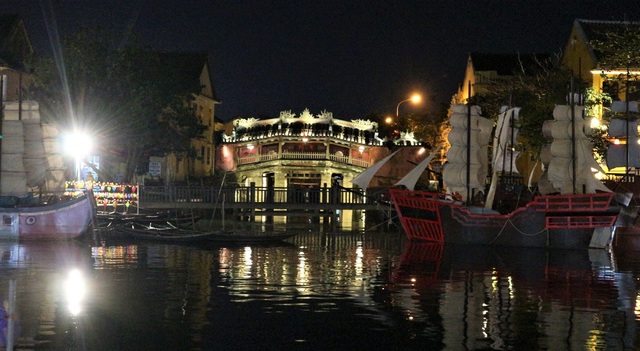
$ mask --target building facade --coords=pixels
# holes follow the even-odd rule
[[[197,81],[201,87],[199,93],[194,96],[191,103],[194,112],[199,119],[201,124],[206,127],[200,138],[191,140],[192,155],[170,154],[164,157],[150,157],[150,171],[149,175],[153,178],[163,179],[165,183],[180,182],[186,181],[188,177],[197,178],[205,178],[213,175],[215,171],[215,157],[214,132],[222,128],[221,123],[215,121],[215,106],[220,103],[216,96],[212,78],[209,54],[200,53],[162,53],[161,58],[167,66],[176,69],[174,75],[178,84],[192,84]]]
[[[592,44],[593,41],[608,41],[607,33],[622,33],[626,30],[640,28],[640,22],[608,21],[576,19],[573,24],[569,38],[562,57],[562,65],[578,75],[583,81],[590,82],[594,91],[600,93],[608,93],[614,101],[640,101],[640,84],[636,78],[640,75],[640,68],[635,65],[603,68],[600,63],[602,53],[595,50]],[[606,103],[597,110],[597,117],[602,118],[603,108],[609,107]],[[627,72],[634,79],[624,82]],[[638,62],[637,58],[633,58],[628,62]],[[625,85],[630,83],[631,89],[627,90]],[[627,91],[631,92],[631,96],[627,97]]]
[[[30,74],[26,70],[24,66],[24,62],[35,53],[27,33],[24,23],[18,15],[0,14],[0,72],[1,86],[0,96],[3,101],[17,101],[20,96],[20,90],[26,85]]]

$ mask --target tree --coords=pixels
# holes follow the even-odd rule
[[[640,67],[640,25],[626,22],[618,26],[610,26],[605,32],[595,34],[596,38],[590,41],[590,44],[593,48],[598,58],[598,67],[601,71],[602,78],[609,79],[613,78],[624,90],[618,91],[617,94],[626,96],[636,94],[640,89],[637,84],[639,75],[637,71]],[[617,72],[621,72],[612,76],[611,72]],[[631,71],[634,69],[635,73]]]
[[[449,130],[448,120],[446,110],[443,110],[436,113],[419,113],[411,114],[403,118],[400,122],[401,130],[410,130],[414,132],[414,137],[418,140],[422,141],[432,149],[438,146],[443,146],[446,150],[448,147],[447,135]]]
[[[587,98],[590,107],[607,105],[613,101],[622,98],[627,101],[639,99],[640,87],[638,83],[639,78],[638,69],[640,69],[640,25],[633,23],[625,22],[618,26],[609,26],[606,31],[594,34],[595,38],[589,42],[598,57],[598,68],[607,88],[600,91],[587,90]],[[607,132],[603,129],[597,129],[594,134],[594,143],[601,160],[606,160],[606,149],[608,145]],[[602,118],[605,125],[609,123],[612,118],[630,118],[626,113],[615,114],[603,114]],[[590,113],[595,116],[596,109]]]
[[[487,94],[481,97],[476,97],[476,102],[482,105],[483,115],[495,120],[502,106],[521,106],[520,119],[518,123],[520,139],[519,144],[523,151],[531,155],[534,159],[538,159],[543,146],[550,142],[542,134],[543,121],[553,119],[553,112],[555,105],[566,102],[567,96],[572,90],[578,92],[580,86],[584,86],[582,82],[572,82],[572,73],[550,61],[539,61],[535,65],[527,67],[521,66],[521,70],[515,74],[514,79],[492,86]]]
[[[34,73],[25,95],[40,102],[43,119],[58,125],[61,130],[77,130],[90,131],[96,141],[97,153],[116,162],[125,164],[125,179],[131,179],[137,167],[145,166],[149,155],[163,155],[172,152],[189,156],[190,139],[200,137],[205,128],[196,116],[190,103],[201,88],[198,81],[188,84],[176,84],[175,67],[163,64],[159,54],[140,44],[134,38],[121,48],[117,48],[109,34],[103,30],[92,28],[83,28],[63,41],[59,52],[52,57],[44,56],[37,58],[33,65]],[[108,178],[114,176],[102,174]]]

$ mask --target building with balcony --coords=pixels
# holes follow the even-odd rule
[[[367,120],[355,120],[347,121],[334,118],[331,112],[324,111],[314,116],[307,108],[299,116],[287,110],[282,112],[278,118],[260,120],[255,118],[237,119],[231,122],[230,132],[225,135],[217,157],[219,170],[235,172],[240,186],[248,186],[252,183],[261,187],[311,188],[329,186],[336,184],[346,188],[353,188],[351,180],[365,169],[388,155],[391,151],[378,135],[378,123]],[[426,153],[410,133],[404,133],[400,139],[395,141],[395,146],[407,146],[398,159],[396,166],[381,170],[382,176],[372,182],[371,186],[390,186],[418,162],[426,157]]]

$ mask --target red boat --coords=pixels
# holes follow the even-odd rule
[[[512,246],[576,248],[605,247],[610,244],[617,224],[633,222],[619,216],[626,213],[624,203],[618,204],[613,192],[596,179],[591,169],[599,167],[593,159],[589,140],[582,132],[583,121],[581,105],[558,105],[553,113],[554,120],[545,121],[542,134],[555,140],[547,147],[546,174],[538,182],[537,190],[541,195],[533,196],[531,191],[521,184],[522,192],[512,192],[512,197],[519,197],[526,192],[525,200],[509,208],[494,209],[493,201],[496,196],[506,203],[513,199],[498,193],[506,188],[498,183],[499,172],[504,172],[513,162],[506,159],[515,147],[507,142],[515,140],[515,131],[499,129],[505,125],[513,126],[520,109],[511,109],[503,112],[494,131],[492,121],[480,116],[480,109],[476,106],[456,105],[451,120],[452,129],[448,138],[451,143],[443,173],[443,178],[448,194],[400,189],[390,189],[390,195],[407,238],[411,240],[467,244],[506,245]],[[473,207],[474,195],[485,192],[484,201]],[[484,186],[488,168],[492,169],[491,184]],[[491,159],[487,152],[492,133],[494,141]],[[630,214],[634,221],[636,212]]]
[[[481,207],[468,206],[446,194],[396,189],[391,189],[390,194],[399,218],[408,239],[412,240],[466,244],[483,244],[536,247],[588,248],[598,245],[598,239],[602,239],[606,245],[613,234],[612,230],[620,212],[620,207],[611,205],[614,193],[605,193],[537,196],[530,202],[507,214],[503,214]]]

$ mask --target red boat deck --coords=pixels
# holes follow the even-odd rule
[[[464,219],[454,215],[461,224],[467,227],[481,226],[503,221],[511,217],[513,213],[507,214],[478,214],[469,212],[459,204],[447,199],[444,194],[396,189],[391,189],[390,193],[396,210],[408,238],[413,239],[438,242],[444,242],[444,233],[440,213],[440,208],[443,204],[460,209],[465,214]],[[613,226],[618,214],[606,212],[614,195],[614,193],[596,193],[595,194],[555,195],[536,196],[533,201],[517,211],[532,207],[538,212],[546,212],[545,224],[547,229],[569,229],[607,227]],[[422,214],[417,218],[402,212],[407,209],[417,209]]]

